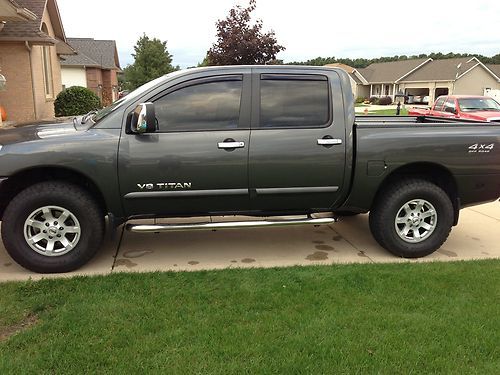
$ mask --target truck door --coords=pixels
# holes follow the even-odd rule
[[[168,88],[148,100],[153,102],[158,123],[158,132],[140,135],[124,134],[121,141],[119,159],[119,176],[124,208],[127,215],[152,215],[201,214],[249,209],[248,180],[248,154],[250,115],[251,75],[243,73],[211,76],[185,81]]]
[[[335,71],[321,71],[305,74],[299,70],[284,74],[275,74],[276,70],[254,69],[253,78],[253,97],[252,120],[249,161],[249,178],[252,210],[283,211],[309,209],[329,209],[340,195],[344,181],[345,156],[345,125],[343,101],[340,79]]]

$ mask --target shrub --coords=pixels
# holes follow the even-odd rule
[[[57,97],[54,103],[55,114],[57,117],[64,116],[76,116],[85,114],[93,110],[101,109],[101,105],[99,97],[93,92],[86,88],[78,86],[74,86],[62,91]]]
[[[388,96],[384,97],[383,97],[379,99],[378,104],[381,105],[388,105],[392,104],[392,98]]]
[[[374,96],[371,96],[369,100],[370,104],[376,104],[374,105],[378,104],[379,100],[379,98]]]
[[[366,99],[363,97],[357,97],[356,99],[356,103],[359,104],[364,103]]]

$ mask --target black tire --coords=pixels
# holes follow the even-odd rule
[[[370,228],[373,236],[380,245],[395,255],[405,258],[417,258],[427,256],[441,247],[448,237],[454,221],[454,208],[448,195],[438,186],[428,181],[414,178],[397,181],[378,197],[370,213],[369,220]],[[395,222],[398,214],[405,204],[413,200],[424,200],[432,205],[437,215],[432,226],[433,230],[427,237],[416,243],[402,238],[398,233]],[[406,224],[402,223],[399,227],[404,229]],[[425,233],[427,229],[418,229],[420,235],[421,230]],[[404,216],[399,218],[411,221]],[[411,214],[418,215],[416,210]],[[408,233],[414,233],[412,229]]]
[[[104,216],[95,201],[87,191],[75,185],[64,182],[41,182],[23,190],[10,202],[4,213],[2,225],[2,237],[5,248],[12,258],[18,263],[29,270],[40,273],[59,273],[72,271],[78,269],[92,258],[101,246],[104,233]],[[48,256],[37,252],[30,246],[25,238],[25,222],[35,210],[48,206],[58,206],[70,211],[78,221],[80,230],[78,240],[70,251],[62,255],[56,256]]]

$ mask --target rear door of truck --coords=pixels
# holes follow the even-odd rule
[[[254,68],[252,75],[252,123],[249,154],[249,181],[251,210],[280,211],[310,209],[329,209],[340,196],[344,181],[346,133],[341,84],[339,76],[334,70],[289,70],[277,71],[276,69]]]

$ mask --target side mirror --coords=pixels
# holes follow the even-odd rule
[[[130,128],[131,132],[137,134],[150,133],[154,133],[157,129],[155,110],[153,103],[143,103],[138,105],[134,111],[131,116]]]

